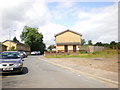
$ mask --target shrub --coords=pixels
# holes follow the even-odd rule
[[[83,54],[87,54],[89,52],[85,51],[81,51],[78,53]]]
[[[102,52],[97,52],[99,51],[95,52],[92,52],[92,54],[100,54]]]

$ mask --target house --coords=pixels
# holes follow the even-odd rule
[[[16,48],[15,49],[15,50],[20,51],[30,52],[30,46],[28,45],[26,45],[22,43],[18,42],[14,42],[11,40],[7,40],[2,43],[2,44],[6,46],[7,46],[7,50],[8,50],[12,47]]]
[[[79,33],[75,32],[71,30],[68,30],[64,31],[55,35],[56,47],[56,52],[75,52],[79,51],[79,49],[81,45],[81,36],[83,36]]]
[[[6,46],[1,43],[0,44],[0,52],[6,51],[7,50],[7,46]]]

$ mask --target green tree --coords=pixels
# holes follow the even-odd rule
[[[56,48],[56,46],[55,45],[51,45],[47,48],[51,51],[53,51],[51,50]]]
[[[120,49],[120,42],[118,42],[117,45],[117,49]]]
[[[21,40],[25,42],[24,43],[30,46],[31,47],[31,51],[41,51],[39,52],[44,53],[44,51],[46,47],[44,43],[43,42],[43,34],[38,32],[38,28],[34,28],[27,26],[25,26],[23,30],[21,35],[20,36]]]
[[[110,44],[110,48],[115,49],[117,48],[117,43],[115,41],[111,41]]]
[[[110,45],[108,43],[104,43],[103,45],[104,47],[108,47],[109,49]]]
[[[103,46],[102,42],[98,42],[94,45],[97,46]]]
[[[88,45],[93,45],[92,40],[89,40],[88,43]]]
[[[86,42],[85,41],[85,39],[81,39],[81,43],[82,47]]]
[[[18,43],[19,41],[19,39],[18,41],[16,37],[14,37],[13,39],[13,43],[14,42]]]

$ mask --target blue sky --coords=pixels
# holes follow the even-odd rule
[[[81,6],[84,7],[95,8],[107,6],[115,4],[117,2],[73,2],[76,3],[77,7]],[[50,10],[56,9],[54,8],[60,3],[58,2],[48,2],[47,4]],[[66,3],[67,3],[67,2],[66,1]]]
[[[72,7],[62,8],[61,8],[58,6],[61,5],[61,7],[62,7],[62,3],[60,4],[61,3],[59,2],[49,2],[47,5],[50,11],[50,12],[55,11],[59,12],[59,13],[63,14],[70,10],[71,8],[75,8],[73,12],[71,12],[68,14],[67,15],[63,15],[62,19],[57,19],[59,20],[54,19],[54,16],[51,20],[52,22],[58,24],[68,27],[71,27],[75,25],[75,22],[77,18],[75,16],[71,15],[73,13],[77,11],[82,10],[89,12],[89,10],[93,9],[94,8],[98,8],[110,6],[115,4],[115,2],[73,2],[74,4],[70,6]],[[68,3],[67,1],[66,3]]]

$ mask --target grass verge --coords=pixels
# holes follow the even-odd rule
[[[66,55],[68,54],[61,54],[63,55],[58,54],[45,56],[47,58],[69,58],[73,57],[84,58],[98,58],[96,57],[103,58],[109,58],[116,57],[118,55],[116,50],[108,50],[104,51],[97,52],[85,54],[84,53],[82,54],[79,53],[75,55],[70,54]]]

